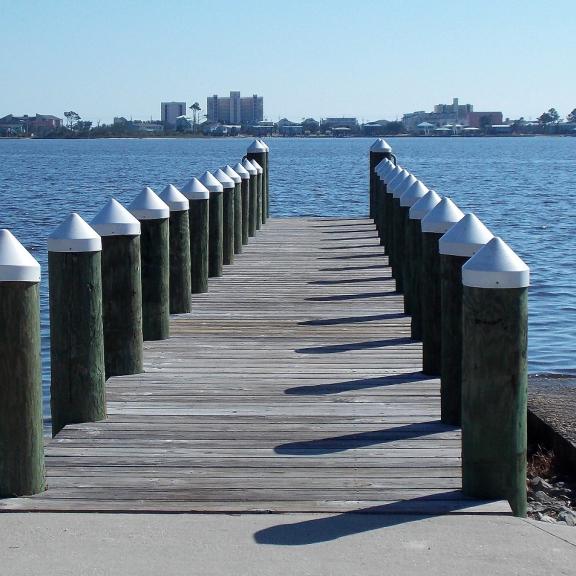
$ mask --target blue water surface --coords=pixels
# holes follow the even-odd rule
[[[496,234],[501,236],[531,267],[529,338],[529,371],[576,374],[576,298],[574,294],[576,195],[576,138],[539,137],[535,138],[389,138],[399,162],[441,195],[449,196],[465,211],[473,211]],[[0,228],[9,228],[42,264],[41,305],[44,398],[48,399],[49,363],[47,266],[46,237],[73,210],[89,221],[112,195],[127,205],[145,184],[160,192],[167,183],[182,185],[191,177],[241,159],[250,139],[222,139],[0,140]],[[276,217],[303,216],[363,216],[367,215],[368,149],[374,139],[277,139],[269,139],[270,159],[271,214]]]

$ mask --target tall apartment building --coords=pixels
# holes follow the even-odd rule
[[[224,124],[245,125],[255,124],[263,120],[264,116],[263,111],[263,98],[256,95],[249,97],[241,97],[239,91],[231,91],[229,97],[221,97],[214,95],[207,98],[207,120],[210,122],[219,122]]]
[[[180,116],[186,115],[186,102],[161,102],[161,121],[165,129],[172,129],[176,127],[176,118]]]

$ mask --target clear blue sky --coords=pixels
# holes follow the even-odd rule
[[[576,11],[573,0],[483,0],[237,0],[0,0],[0,114],[49,113],[61,116],[65,110],[74,110],[87,120],[110,122],[115,115],[142,119],[159,117],[161,100],[199,101],[204,110],[207,96],[239,89],[243,95],[263,94],[267,119],[354,115],[361,119],[394,119],[411,110],[430,110],[435,103],[449,103],[454,96],[480,110],[502,110],[505,116],[533,118],[553,106],[564,116],[576,106]]]

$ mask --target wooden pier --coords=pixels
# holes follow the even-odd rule
[[[171,317],[171,339],[145,343],[145,374],[111,378],[107,383],[109,419],[101,422],[66,426],[46,447],[48,491],[31,497],[0,500],[0,511],[245,512],[509,513],[507,502],[486,503],[461,496],[460,430],[440,423],[439,380],[422,376],[421,344],[410,339],[410,318],[403,314],[402,295],[396,293],[388,264],[370,219],[271,219],[219,279],[210,279],[210,293],[193,296],[193,313]]]

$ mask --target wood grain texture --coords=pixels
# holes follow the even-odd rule
[[[68,425],[46,448],[49,490],[32,498],[0,501],[0,510],[186,512],[291,512],[490,513],[507,511],[501,503],[484,506],[460,493],[460,430],[440,423],[439,381],[421,374],[421,344],[410,340],[410,319],[403,312],[402,296],[398,295],[372,222],[362,219],[271,219],[220,278],[210,279],[210,293],[193,296],[192,313],[171,318],[171,340],[145,343],[145,374],[110,379],[107,384],[109,418],[103,422]]]

